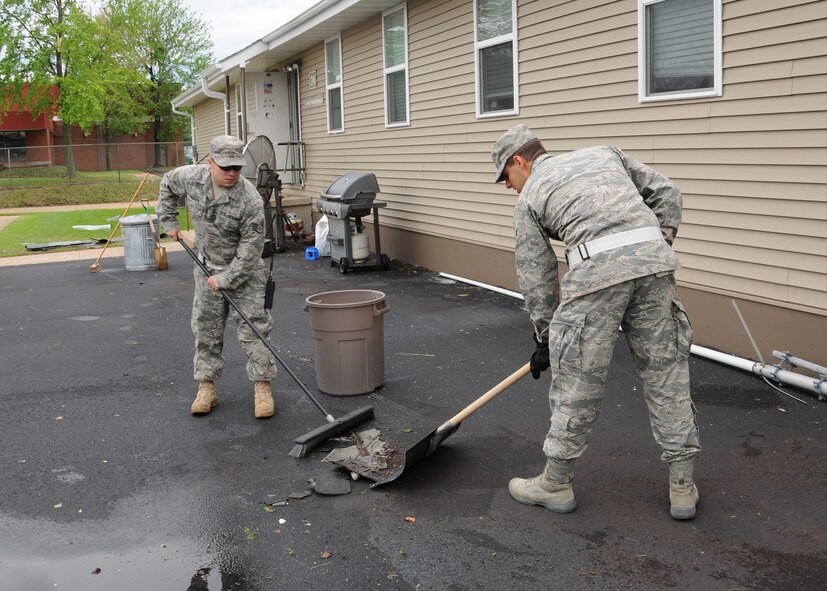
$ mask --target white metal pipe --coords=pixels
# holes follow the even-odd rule
[[[773,366],[744,359],[695,345],[691,345],[691,352],[700,356],[727,364],[780,382],[807,390],[812,390],[821,395],[827,396],[827,380],[812,378]]]
[[[497,287],[492,285],[486,284],[469,279],[441,272],[440,271],[439,275],[446,278],[480,287],[518,299],[523,300],[522,294],[512,291]]]
[[[182,111],[178,109],[176,104],[173,100],[171,103],[173,113],[178,115],[187,116],[190,122],[190,126],[191,142],[193,150],[194,161],[197,161],[196,142],[196,131],[195,122],[193,114]]]
[[[781,352],[774,350],[772,353],[773,356],[794,366],[811,371],[824,377],[827,377],[827,367],[821,366],[816,364],[793,356],[788,352]]]
[[[223,93],[213,91],[208,88],[208,84],[206,76],[202,74],[201,79],[202,91],[206,97],[222,100],[224,105],[225,119],[225,135],[230,135],[229,122],[230,113],[228,96]]]
[[[769,365],[745,359],[696,345],[691,345],[690,353],[746,371],[807,390],[813,390],[821,396],[827,396],[827,380],[821,379],[815,379]],[[440,276],[457,281],[473,285],[523,300],[523,296],[519,293],[446,273],[439,273]]]
[[[741,358],[728,354],[696,345],[691,345],[690,353],[737,368],[746,371],[753,372],[754,366],[761,364],[750,360]]]

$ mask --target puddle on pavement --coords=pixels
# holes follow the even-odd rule
[[[201,584],[194,588],[202,591],[222,589],[220,566],[211,564],[203,555],[203,551],[187,541],[174,541],[161,546],[143,547],[114,552],[98,552],[61,558],[54,558],[43,556],[17,556],[3,549],[4,558],[0,566],[0,587],[10,591],[37,589],[54,589],[96,591],[155,589],[186,590],[192,588],[193,580]]]
[[[0,588],[4,591],[22,591],[54,589],[93,591],[145,591],[149,589],[192,591],[215,591],[259,588],[244,549],[234,542],[242,535],[225,527],[233,527],[231,515],[221,515],[220,504],[209,496],[215,494],[205,482],[196,487],[178,485],[159,479],[149,488],[121,500],[115,510],[105,518],[96,518],[84,511],[81,518],[67,523],[42,517],[21,517],[0,513]],[[68,467],[59,474],[71,474]]]

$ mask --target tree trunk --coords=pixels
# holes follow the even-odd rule
[[[105,145],[106,167],[106,171],[112,171],[111,158],[111,136],[108,126],[105,131]]]
[[[65,155],[65,159],[66,173],[68,178],[74,178],[76,175],[76,169],[74,159],[71,134],[72,129],[64,121],[62,125],[63,132]]]
[[[166,144],[161,141],[161,119],[156,115],[154,122],[154,129],[153,138],[155,143],[154,145],[155,161],[154,168],[162,168],[167,166],[167,155]]]

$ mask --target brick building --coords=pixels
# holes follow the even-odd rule
[[[66,163],[65,133],[66,127],[61,120],[54,116],[54,111],[48,110],[36,116],[14,104],[0,122],[0,168],[38,166],[62,165]],[[114,136],[107,142],[102,128],[98,127],[88,134],[76,127],[71,127],[71,145],[76,169],[82,171],[99,171],[115,169],[143,169],[155,166],[155,145],[151,126],[143,133]],[[168,166],[177,166],[185,163],[182,138],[175,142],[168,142],[166,146]]]

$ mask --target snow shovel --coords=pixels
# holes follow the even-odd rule
[[[327,411],[282,358],[270,342],[248,318],[243,312],[235,301],[224,289],[220,289],[222,296],[235,310],[297,384],[324,415],[328,423],[317,428],[297,438],[294,447],[288,454],[292,457],[300,458],[316,446],[330,438],[350,430],[354,427],[373,418],[375,409],[370,405],[351,412],[337,419]],[[193,260],[207,276],[212,275],[210,271],[192,250],[183,237],[179,237],[179,242]]]
[[[372,488],[395,480],[410,467],[433,453],[439,445],[457,430],[463,421],[508,388],[527,375],[530,371],[530,362],[526,364],[513,373],[440,426],[405,452],[402,464],[392,469],[388,474],[383,476],[371,485]]]

